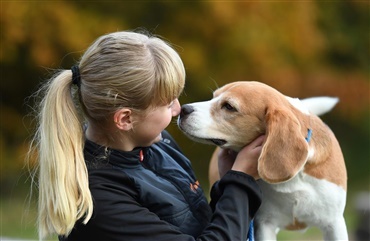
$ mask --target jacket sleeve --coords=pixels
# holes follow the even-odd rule
[[[254,179],[248,175],[246,174],[240,173],[241,175],[245,175],[246,181],[243,181],[242,185],[248,184],[247,187],[249,189],[249,206],[250,204],[249,212],[250,210],[249,215],[253,218],[259,207],[261,202],[262,196],[262,194],[258,185]],[[211,200],[210,202],[210,206],[213,211],[215,211],[216,205],[218,201],[222,195],[224,190],[224,185],[223,183],[230,181],[230,175],[225,175],[221,182],[219,179],[217,182],[215,182],[211,189],[210,196]],[[238,173],[240,172],[230,171],[232,173]]]
[[[90,181],[90,187],[94,200],[94,212],[93,216],[86,226],[79,222],[71,234],[68,238],[60,237],[60,240],[90,240],[119,241],[125,240],[146,241],[152,240],[161,241],[191,241],[195,240],[204,241],[227,241],[246,240],[246,237],[251,217],[250,215],[255,213],[260,204],[260,195],[258,186],[252,178],[245,174],[237,172],[229,171],[221,180],[218,185],[221,193],[216,204],[212,219],[204,231],[199,237],[195,238],[191,235],[183,234],[170,224],[161,220],[153,213],[139,203],[137,191],[129,185],[122,185],[122,181],[129,184],[130,180],[122,180],[122,175],[112,175],[112,170],[105,172],[100,170],[99,175]],[[109,182],[105,182],[108,178]]]
[[[239,240],[247,240],[248,229],[251,220],[257,211],[261,203],[262,195],[259,187],[254,178],[241,172],[234,171],[230,171],[225,174],[225,176],[213,186],[211,193],[211,206],[214,211],[212,219],[204,234],[207,238],[198,237],[202,240],[226,240],[230,241]],[[209,239],[210,236],[215,238],[213,239]]]

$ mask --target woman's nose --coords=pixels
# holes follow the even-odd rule
[[[172,116],[176,116],[179,115],[180,111],[181,111],[181,107],[178,99],[174,100],[174,102],[172,108]]]

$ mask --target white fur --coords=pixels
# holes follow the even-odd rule
[[[304,105],[304,104],[300,99],[296,98],[292,98],[288,96],[285,96],[290,103],[296,108],[298,109],[303,113],[309,115],[310,113],[306,105]]]
[[[199,138],[206,138],[209,132],[212,132],[212,130],[208,130],[215,126],[212,124],[213,120],[210,115],[210,111],[209,111],[211,104],[211,102],[215,102],[217,100],[213,99],[210,101],[198,102],[191,104],[194,109],[194,114],[192,114],[189,118],[188,123],[192,123],[192,124],[193,125],[187,125],[187,130],[189,134],[193,134],[197,133],[201,135]],[[181,128],[180,121],[180,117],[178,120],[178,124]],[[195,122],[198,124],[196,125],[193,124]]]
[[[338,103],[339,99],[334,97],[313,97],[302,99],[294,98],[287,96],[285,96],[290,103],[296,108],[300,110],[303,113],[307,114],[307,115],[311,113],[312,114],[320,116],[328,112]]]
[[[259,230],[256,234],[256,240],[276,240],[276,230],[283,229],[288,225],[292,223],[294,218],[305,223],[309,226],[315,226],[320,227],[324,235],[325,240],[348,240],[346,226],[342,214],[345,207],[346,192],[340,187],[332,183],[325,180],[320,180],[305,174],[302,171],[288,182],[281,183],[272,185],[268,184],[261,180],[258,181],[264,195],[263,201],[255,220],[256,223],[261,223]],[[291,209],[288,207],[294,207]]]
[[[330,111],[339,101],[339,99],[334,97],[326,97],[322,96],[324,97],[316,97],[306,98],[301,100],[302,104],[307,107],[307,108],[312,114],[319,115],[319,116],[324,114]]]

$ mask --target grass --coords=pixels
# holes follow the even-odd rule
[[[0,240],[7,240],[2,237],[10,238],[13,240],[38,240],[36,218],[37,216],[36,203],[35,199],[31,199],[29,195],[30,185],[29,181],[27,181],[27,176],[23,174],[19,174],[19,176],[15,175],[13,179],[5,185],[2,180],[0,204],[0,236]],[[53,241],[58,240],[55,237]]]
[[[36,228],[36,211],[34,205],[33,206],[26,201],[19,198],[1,198],[0,202],[1,232],[2,237],[22,238],[33,239],[37,239]]]

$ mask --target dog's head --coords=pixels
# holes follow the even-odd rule
[[[307,126],[302,126],[302,122],[296,115],[308,116],[308,111],[298,103],[292,104],[295,100],[285,96],[276,90],[264,84],[257,82],[233,82],[215,91],[212,99],[208,101],[200,102],[189,104],[183,106],[178,120],[178,126],[185,134],[196,141],[205,143],[214,144],[223,148],[227,148],[238,151],[262,134],[266,136],[259,160],[258,169],[260,177],[269,183],[276,183],[286,181],[295,176],[303,167],[308,157],[308,144],[305,138],[307,134]]]

